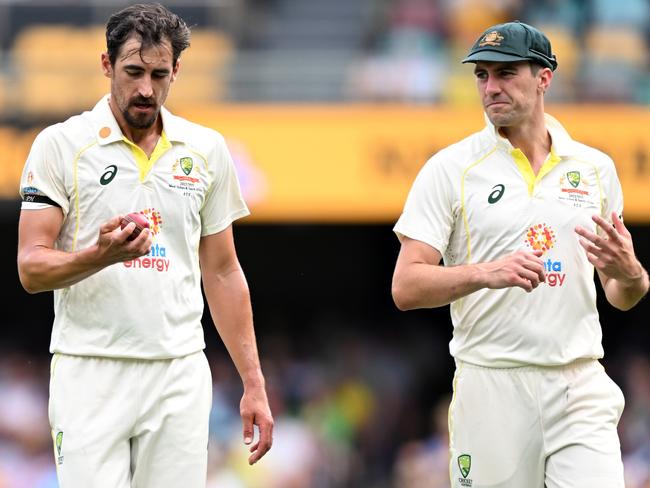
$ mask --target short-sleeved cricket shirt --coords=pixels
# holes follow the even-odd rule
[[[454,329],[449,351],[453,356],[466,362],[489,367],[513,367],[525,364],[544,365],[563,365],[579,358],[599,358],[603,356],[602,333],[597,310],[593,267],[589,262],[574,230],[577,224],[596,232],[591,216],[596,213],[611,221],[611,212],[622,214],[623,201],[621,189],[613,161],[604,153],[573,140],[557,120],[546,114],[546,125],[552,140],[551,152],[538,174],[534,174],[525,155],[503,138],[489,122],[485,129],[437,153],[423,166],[415,180],[394,230],[399,237],[405,236],[427,243],[441,253],[446,266],[492,261],[519,250],[542,250],[547,280],[529,294],[519,287],[494,290],[482,289],[453,302],[450,307]]]
[[[69,287],[54,291],[55,314],[50,350],[65,354],[153,359],[180,357],[203,349],[205,345],[201,321],[203,309],[198,252],[200,237],[224,230],[235,220],[250,213],[242,197],[233,162],[223,137],[216,131],[187,121],[162,108],[163,133],[151,157],[124,137],[112,113],[106,95],[92,110],[46,128],[36,137],[25,165],[21,181],[22,209],[27,211],[49,205],[60,205],[64,216],[63,226],[55,244],[57,249],[72,252],[92,246],[97,242],[100,225],[115,215],[141,211],[149,220],[154,237],[152,247],[148,255],[130,261],[112,265]]]

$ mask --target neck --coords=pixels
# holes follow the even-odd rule
[[[155,122],[149,127],[140,129],[135,128],[128,124],[120,110],[114,103],[112,97],[109,101],[109,105],[114,116],[124,136],[138,146],[149,156],[150,156],[154,149],[162,132],[162,118],[159,113]]]
[[[141,146],[152,139],[157,141],[162,132],[162,122],[160,116],[158,117],[152,126],[148,128],[140,129],[132,128],[127,124],[123,124],[118,121],[118,123],[125,137],[137,145]]]
[[[537,174],[547,157],[550,151],[552,141],[545,124],[543,112],[539,116],[534,118],[521,125],[509,127],[502,127],[498,130],[504,137],[508,139],[512,146],[521,150],[529,161],[535,174]]]

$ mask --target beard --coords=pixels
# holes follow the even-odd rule
[[[158,115],[158,110],[151,116],[147,116],[143,114],[142,116],[132,116],[128,111],[124,111],[123,114],[124,117],[129,126],[135,129],[147,129],[153,126],[156,120]]]
[[[129,108],[137,104],[147,104],[154,105],[147,100],[137,99],[130,102],[128,106],[122,111],[122,115],[129,126],[135,129],[147,129],[153,126],[157,119],[160,109],[155,109],[151,115],[144,113],[136,115],[132,115],[129,111]]]

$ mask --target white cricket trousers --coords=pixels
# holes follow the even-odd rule
[[[49,415],[54,445],[54,454],[60,488],[206,488],[208,427],[212,393],[211,373],[203,351],[183,357],[165,360],[144,360],[89,357],[55,354],[51,361]]]
[[[624,488],[623,467],[617,425],[624,407],[622,390],[608,377],[598,360],[580,360],[566,366],[556,367],[528,367],[503,369],[485,368],[458,361],[454,381],[454,395],[449,410],[451,487],[459,488]]]

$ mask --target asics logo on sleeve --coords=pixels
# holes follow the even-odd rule
[[[117,173],[117,166],[115,165],[110,165],[105,168],[106,171],[101,175],[100,180],[99,180],[101,185],[107,185],[113,180]]]

